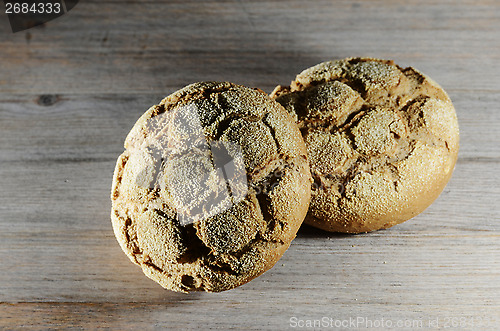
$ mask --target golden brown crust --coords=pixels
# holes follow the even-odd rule
[[[306,142],[312,175],[314,179],[311,204],[305,223],[330,231],[352,233],[367,232],[389,227],[405,221],[423,211],[438,197],[451,176],[457,157],[459,145],[458,124],[454,108],[446,92],[435,82],[413,68],[401,68],[390,61],[368,58],[349,58],[342,60],[325,62],[304,70],[289,86],[278,86],[271,95],[295,117]]]
[[[179,292],[200,291],[217,292],[234,288],[251,280],[272,267],[289,246],[305,216],[309,204],[311,180],[305,146],[297,126],[283,107],[260,91],[229,83],[206,82],[189,85],[167,97],[158,105],[152,107],[138,120],[125,141],[125,151],[118,160],[113,180],[111,217],[115,234],[122,248],[132,261],[141,266],[145,274],[166,288]],[[216,199],[227,192],[228,182],[222,182],[214,175],[216,166],[214,155],[210,154],[214,147],[223,146],[233,157],[234,145],[241,148],[247,193],[238,199],[233,195],[225,200]],[[181,210],[193,218],[191,222],[181,223]],[[202,210],[206,217],[195,218],[193,210]],[[206,180],[202,190],[197,181],[200,177]],[[205,202],[214,200],[211,206]],[[242,189],[232,185],[231,189]]]

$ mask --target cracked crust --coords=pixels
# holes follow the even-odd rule
[[[292,241],[306,214],[309,205],[311,180],[306,148],[297,126],[283,107],[260,91],[229,83],[206,82],[192,84],[172,94],[148,110],[137,122],[125,140],[125,152],[117,159],[111,196],[112,202],[111,218],[115,234],[123,250],[133,262],[141,266],[146,275],[168,289],[181,292],[199,291],[218,292],[234,288],[251,280],[271,268],[281,257]],[[231,186],[233,196],[219,203],[207,204],[206,201],[217,201],[229,187],[228,181],[219,181],[212,170],[221,167],[210,151],[223,146],[236,161],[237,151],[234,146],[239,146],[243,155],[242,165],[248,192],[235,201],[237,185]],[[189,212],[202,209],[206,216],[184,224],[179,216],[183,208]],[[202,185],[197,181],[201,174],[210,174]]]
[[[408,220],[423,211],[438,197],[451,177],[457,157],[459,145],[459,131],[455,110],[446,92],[433,80],[411,67],[401,68],[390,61],[368,58],[349,58],[342,60],[325,62],[304,70],[289,86],[278,86],[271,95],[294,116],[306,142],[312,175],[314,181],[310,208],[304,222],[328,231],[351,233],[362,233],[390,227]]]

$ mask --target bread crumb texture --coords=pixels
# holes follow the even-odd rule
[[[229,83],[204,82],[192,84],[172,94],[148,110],[135,124],[125,141],[125,150],[118,160],[115,169],[111,196],[112,202],[111,218],[115,234],[123,250],[133,262],[141,266],[146,275],[168,289],[181,292],[199,291],[218,292],[234,288],[251,280],[271,268],[281,257],[292,241],[306,214],[309,205],[312,181],[308,164],[306,147],[296,124],[284,108],[261,91]]]
[[[450,99],[444,90],[430,78],[411,67],[403,68],[390,61],[370,58],[349,58],[342,60],[325,62],[304,70],[289,86],[278,86],[271,95],[295,117],[306,143],[312,175],[314,180],[311,204],[305,222],[309,224],[328,231],[351,233],[367,232],[390,227],[405,221],[420,213],[437,198],[450,178],[456,162],[459,146],[459,129],[455,111]]]

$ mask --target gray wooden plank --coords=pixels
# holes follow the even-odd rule
[[[428,2],[424,5],[415,0],[404,5],[398,2],[372,2],[291,1],[286,4],[278,1],[262,2],[199,2],[175,3],[110,2],[102,3],[82,1],[70,14],[47,24],[46,28],[30,30],[24,33],[0,35],[0,55],[9,65],[0,66],[0,88],[5,92],[58,93],[62,91],[77,93],[100,93],[104,91],[126,93],[156,92],[202,80],[227,80],[260,87],[269,90],[276,84],[289,82],[300,70],[322,61],[349,56],[371,56],[394,59],[403,65],[413,65],[432,76],[447,89],[473,89],[500,90],[496,73],[500,51],[500,11],[495,1],[463,2],[451,7],[449,2]]]
[[[445,291],[433,301],[444,304],[453,302],[455,287],[467,291],[473,287],[470,294],[488,298],[490,303],[500,304],[500,264],[497,245],[500,235],[500,217],[496,208],[491,208],[500,198],[495,174],[500,170],[498,163],[470,163],[458,164],[455,175],[443,194],[427,211],[412,220],[388,230],[357,236],[340,236],[306,228],[299,235],[281,263],[293,265],[284,269],[279,265],[268,275],[234,291],[234,295],[249,288],[259,291],[285,291],[290,287],[304,295],[323,296],[322,288],[334,281],[333,291],[343,284],[352,284],[343,300],[368,293],[385,299],[388,304],[398,304],[398,300],[415,300],[418,295],[421,305],[431,295],[423,289],[426,282],[436,291]],[[168,300],[178,297],[146,279],[137,267],[131,264],[121,251],[113,235],[109,217],[109,188],[113,163],[108,161],[81,163],[56,163],[42,169],[35,162],[20,167],[0,170],[2,185],[0,216],[3,228],[0,238],[0,302],[116,302]],[[387,289],[388,273],[408,284],[406,296],[390,298]],[[379,266],[386,259],[390,265]],[[355,283],[362,287],[353,291]],[[219,298],[216,294],[205,298]],[[469,302],[479,304],[479,299]]]
[[[176,89],[172,88],[160,93],[128,94],[94,94],[90,95],[76,94],[43,95],[29,94],[14,94],[0,93],[0,161],[35,161],[70,162],[96,160],[113,160],[122,152],[124,138],[135,122],[151,105],[156,104],[164,97]],[[487,91],[451,91],[450,94],[458,114],[461,139],[459,157],[461,162],[488,160],[500,160],[500,146],[498,142],[497,126],[500,121],[498,106],[500,102],[500,93],[491,93]]]

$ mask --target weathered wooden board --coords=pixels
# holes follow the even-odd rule
[[[362,329],[391,321],[393,328],[427,329],[448,327],[458,329],[497,329],[500,325],[500,149],[500,2],[496,1],[232,1],[83,1],[69,14],[42,27],[15,34],[10,33],[5,15],[0,18],[0,328],[68,328],[200,328],[287,329],[314,320],[341,322],[355,319],[357,323],[339,328]],[[318,62],[350,56],[370,56],[395,59],[400,65],[413,65],[438,81],[449,93],[458,112],[461,134],[461,149],[454,176],[440,198],[429,209],[412,220],[388,230],[356,236],[335,235],[304,226],[281,261],[265,275],[237,289],[218,294],[197,293],[186,295],[165,291],[144,276],[121,251],[113,235],[109,217],[109,193],[115,160],[123,149],[123,140],[137,118],[151,105],[190,82],[205,80],[227,80],[271,91],[275,85],[289,82],[299,71]]]

